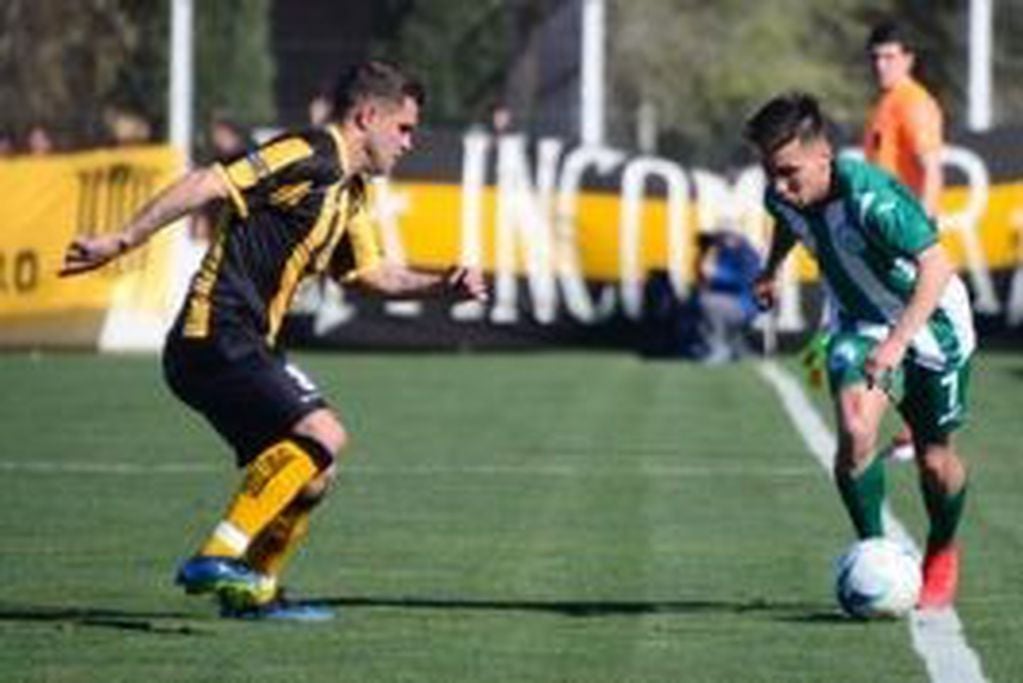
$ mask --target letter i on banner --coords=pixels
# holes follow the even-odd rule
[[[520,249],[530,293],[533,313],[536,321],[546,325],[554,321],[557,311],[557,292],[554,281],[552,248],[551,207],[562,143],[555,139],[541,139],[538,149],[537,188],[531,183],[525,137],[520,135],[507,135],[500,139],[498,161],[497,235],[495,241],[495,272],[494,305],[491,314],[492,322],[509,324],[518,321],[517,274]]]
[[[461,201],[461,231],[460,264],[469,267],[483,267],[482,228],[482,208],[488,152],[491,145],[491,137],[486,133],[471,131],[463,137],[463,151]],[[454,320],[473,321],[482,320],[485,314],[485,304],[477,301],[466,301],[455,304],[451,310],[451,315]]]

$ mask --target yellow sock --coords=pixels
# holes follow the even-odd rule
[[[302,488],[318,474],[318,468],[312,456],[291,440],[284,440],[274,444],[261,453],[247,466],[245,477],[223,520],[217,525],[212,534],[200,550],[199,555],[239,558],[245,554],[250,544],[293,499]]]
[[[252,543],[246,556],[248,566],[266,576],[276,579],[308,533],[311,507],[295,501],[275,518]]]

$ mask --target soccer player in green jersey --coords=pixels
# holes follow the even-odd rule
[[[813,96],[795,93],[774,97],[747,121],[745,135],[759,153],[769,183],[764,202],[776,225],[764,271],[757,282],[757,293],[765,305],[773,303],[775,272],[798,240],[818,261],[824,285],[837,308],[827,352],[827,370],[838,423],[838,443],[833,472],[841,498],[861,539],[883,535],[884,465],[875,455],[880,421],[890,402],[894,402],[913,430],[922,493],[930,523],[919,606],[934,609],[952,604],[958,581],[959,547],[954,536],[963,510],[967,479],[965,467],[953,444],[953,434],[965,421],[970,358],[976,342],[967,292],[938,240],[936,228],[912,194],[889,175],[863,162],[835,158],[821,109]]]

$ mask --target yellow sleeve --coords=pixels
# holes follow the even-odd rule
[[[345,249],[349,252],[342,256],[344,265],[337,275],[343,282],[351,282],[359,278],[362,273],[372,271],[379,267],[383,260],[383,253],[377,235],[375,222],[370,215],[368,207],[364,206],[358,209],[348,222],[345,238],[340,248]]]
[[[249,215],[248,205],[237,183],[227,169],[222,163],[215,163],[213,166],[214,171],[221,177],[228,189],[230,199],[240,216],[245,217]]]
[[[250,151],[228,163],[214,165],[215,170],[227,183],[231,200],[240,215],[244,217],[249,214],[253,198],[260,201],[263,195],[278,184],[282,174],[294,168],[296,172],[289,173],[300,179],[310,174],[314,168],[311,162],[314,156],[314,150],[307,140],[297,135],[293,135],[274,140],[259,148]],[[303,168],[302,162],[306,162]]]

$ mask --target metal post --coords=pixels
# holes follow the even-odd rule
[[[190,165],[190,157],[193,123],[193,0],[172,0],[170,55],[170,83],[168,97],[169,142],[181,151],[186,166]]]
[[[968,125],[971,130],[980,131],[989,129],[992,124],[992,63],[993,17],[992,0],[970,0],[969,13],[969,50]]]
[[[636,138],[638,150],[644,154],[651,155],[656,154],[658,131],[657,108],[649,99],[643,99],[637,110],[637,119]]]
[[[586,145],[602,145],[604,141],[604,109],[605,95],[604,90],[605,40],[606,28],[605,24],[606,8],[605,0],[582,0],[582,34],[580,131],[582,143]]]

